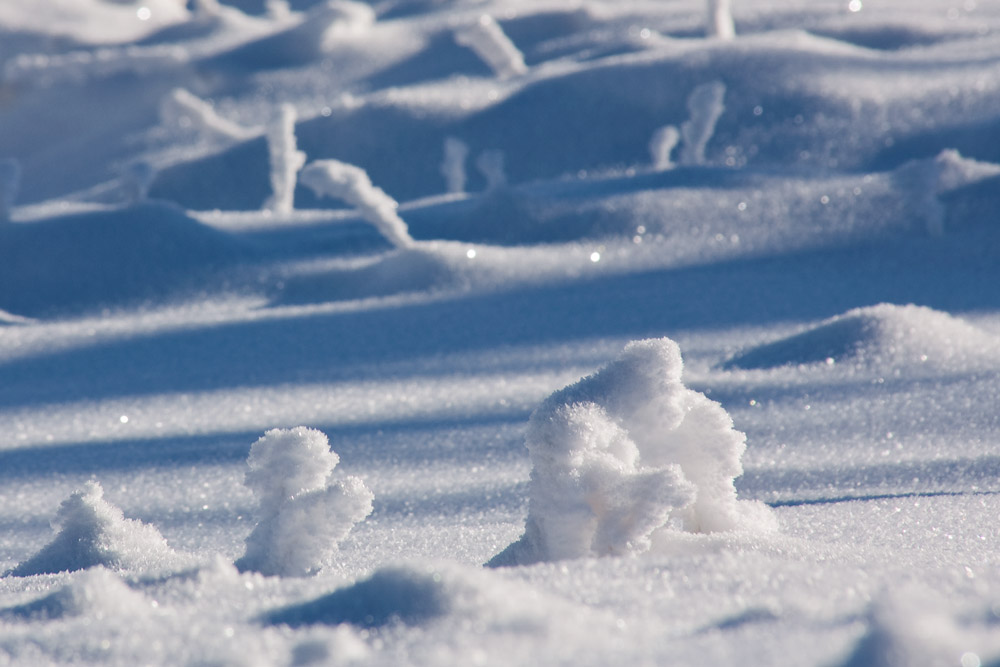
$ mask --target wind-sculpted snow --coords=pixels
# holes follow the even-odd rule
[[[10,573],[16,577],[85,569],[99,565],[118,570],[140,570],[147,571],[175,567],[185,562],[185,558],[175,553],[167,544],[155,527],[124,517],[121,510],[103,499],[103,488],[96,482],[88,482],[82,489],[74,493],[61,504],[52,524],[57,533],[56,537],[39,552],[13,569]]]
[[[150,602],[139,593],[133,590],[118,576],[100,564],[76,575],[62,587],[52,593],[26,603],[0,610],[0,620],[38,621],[64,619],[75,617],[140,616],[152,609]]]
[[[984,365],[990,367],[1000,364],[1000,339],[956,317],[923,306],[909,305],[881,304],[852,310],[824,321],[800,333],[750,349],[730,359],[726,365],[731,368],[763,369],[789,365],[820,364],[830,366],[843,363],[875,367],[918,368],[923,366],[946,371],[966,371]]]
[[[498,566],[590,556],[618,555],[648,551],[652,534],[659,529],[710,532],[732,530],[771,531],[776,525],[768,509],[760,503],[737,500],[733,479],[742,474],[741,458],[745,448],[745,436],[733,428],[732,420],[720,405],[683,385],[680,349],[671,339],[662,339],[631,342],[617,360],[577,383],[553,394],[531,415],[526,442],[532,461],[529,508],[524,535],[489,563]]]
[[[373,495],[359,478],[351,476],[335,481],[330,478],[340,458],[330,449],[326,435],[313,429],[299,427],[291,430],[272,429],[251,446],[245,483],[253,492],[258,502],[256,525],[246,541],[246,552],[236,563],[241,570],[251,570],[270,575],[303,576],[313,574],[331,563],[338,550],[338,543],[346,537],[353,527],[371,513]]]

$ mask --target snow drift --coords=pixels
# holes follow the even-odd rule
[[[61,619],[86,616],[100,619],[110,615],[135,615],[150,611],[152,607],[147,599],[127,586],[121,578],[105,568],[99,565],[79,574],[64,586],[49,594],[27,603],[0,610],[0,619],[31,621]]]
[[[272,429],[253,444],[250,451],[245,482],[259,501],[257,524],[246,540],[246,554],[235,563],[241,571],[252,570],[268,575],[304,576],[313,574],[331,563],[340,543],[356,524],[371,513],[373,494],[358,477],[350,477],[334,482],[329,479],[340,458],[330,449],[326,436],[318,430],[299,427],[292,429]]]
[[[775,520],[763,504],[737,500],[733,479],[742,474],[741,457],[745,448],[745,435],[733,428],[732,420],[723,408],[700,393],[686,388],[681,381],[682,363],[679,347],[668,338],[631,342],[619,358],[596,373],[551,395],[531,416],[526,442],[532,461],[529,508],[524,535],[489,562],[492,567],[580,557],[637,553],[649,549],[653,532],[666,529],[703,532],[743,529],[771,530]]]
[[[138,521],[124,518],[121,510],[104,500],[102,486],[91,480],[62,503],[52,524],[57,533],[53,541],[36,554],[13,569],[9,574],[17,576],[26,576],[84,569],[99,565],[118,570],[148,570],[176,566],[185,560],[171,549],[156,528]]]
[[[728,368],[764,369],[795,365],[851,363],[857,365],[883,366],[924,365],[935,368],[967,368],[973,365],[1000,359],[1000,339],[956,317],[923,306],[884,304],[854,309],[824,321],[801,332],[748,350],[733,357],[724,366]]]

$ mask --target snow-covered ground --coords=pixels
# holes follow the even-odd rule
[[[291,0],[3,0],[0,4],[0,664],[230,665],[671,665],[1000,666],[1000,3],[996,0],[398,0],[362,2]]]

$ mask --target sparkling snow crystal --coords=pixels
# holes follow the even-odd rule
[[[253,570],[268,575],[303,576],[313,574],[329,563],[338,548],[338,543],[345,538],[355,524],[371,514],[373,494],[358,477],[349,477],[333,483],[329,479],[340,458],[330,449],[325,435],[317,430],[298,427],[293,429],[272,429],[251,446],[245,483],[259,500],[258,523],[246,540],[246,552],[236,565],[242,570]]]
[[[768,509],[759,503],[737,500],[733,479],[741,474],[745,435],[735,429],[725,409],[702,394],[686,388],[681,381],[682,360],[675,342],[665,338],[630,343],[620,357],[597,373],[553,394],[533,413],[528,426],[527,443],[533,465],[530,483],[529,512],[523,537],[491,560],[491,565],[526,564],[530,562],[646,551],[654,531],[674,527],[693,532],[772,528],[774,523]]]
[[[179,563],[180,557],[170,549],[156,528],[138,521],[124,518],[121,510],[104,500],[102,487],[96,481],[90,481],[62,503],[52,523],[57,532],[55,539],[35,555],[12,570],[10,574],[24,576],[85,569],[98,565],[120,570],[144,570],[157,567],[171,566]]]

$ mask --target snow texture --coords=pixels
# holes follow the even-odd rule
[[[727,87],[719,80],[699,85],[692,91],[687,100],[689,119],[680,126],[680,134],[683,140],[679,162],[684,165],[703,165],[706,161],[706,148],[714,133],[716,124],[725,110],[723,103]]]
[[[457,43],[472,50],[493,70],[497,77],[504,79],[524,74],[527,70],[523,55],[505,33],[497,21],[488,14],[482,14],[477,20],[455,31],[455,39]]]
[[[98,565],[117,570],[152,570],[177,566],[184,560],[172,551],[156,528],[136,520],[124,518],[121,510],[103,499],[103,490],[99,483],[92,481],[61,503],[52,524],[57,536],[38,553],[11,570],[13,576],[24,576],[87,569]]]
[[[240,570],[252,570],[266,575],[303,576],[311,575],[331,564],[341,542],[355,525],[371,513],[373,494],[359,478],[351,476],[335,481],[331,477],[340,457],[330,449],[326,436],[317,430],[299,427],[292,429],[272,429],[254,443],[250,451],[245,483],[258,501],[256,526],[246,540],[246,553],[236,563]]]
[[[743,473],[740,460],[745,449],[745,436],[733,428],[732,420],[720,405],[683,386],[681,354],[675,341],[666,338],[631,342],[619,358],[592,375],[550,396],[531,416],[526,442],[532,461],[529,507],[524,536],[490,561],[495,566],[584,557],[640,553],[651,548],[650,536],[659,529],[676,527],[689,532],[710,532],[732,530],[771,531],[776,525],[770,511],[760,503],[737,500],[733,480]]]
[[[329,159],[311,162],[300,173],[300,181],[319,195],[340,199],[357,208],[360,215],[377,229],[390,243],[399,248],[404,248],[414,245],[406,224],[397,213],[398,204],[380,188],[373,185],[366,172],[361,168],[335,160]]]
[[[306,156],[304,152],[297,150],[295,132],[296,111],[292,105],[285,104],[280,107],[278,115],[268,126],[266,135],[268,148],[272,195],[264,207],[278,214],[287,215],[294,209],[294,194],[298,173],[305,164]]]

